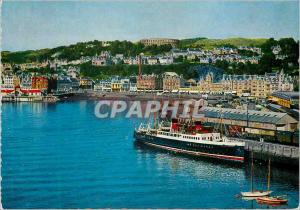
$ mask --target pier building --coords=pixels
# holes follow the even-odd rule
[[[203,112],[205,116],[202,121],[215,127],[220,123],[226,126],[230,136],[242,137],[243,138],[253,139],[259,141],[259,140],[277,143],[291,145],[299,146],[299,140],[298,121],[286,113],[278,112],[271,112],[248,110],[243,110],[224,108],[209,107],[205,107]]]
[[[245,128],[263,130],[268,131],[272,133],[272,131],[294,131],[297,129],[298,121],[290,116],[286,113],[275,112],[271,112],[248,110],[243,110],[224,108],[209,107],[205,107],[204,110],[205,118],[206,122],[219,123],[221,118],[224,124],[231,125],[240,126]]]

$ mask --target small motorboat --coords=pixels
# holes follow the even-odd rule
[[[266,204],[274,205],[285,204],[288,202],[288,199],[286,199],[281,196],[269,196],[271,197],[266,196],[264,197],[259,197],[256,199],[257,203]]]
[[[243,192],[241,192],[241,195],[244,197],[261,197],[270,195],[272,191],[260,191],[256,190],[258,191]]]

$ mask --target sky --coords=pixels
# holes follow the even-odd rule
[[[244,2],[236,1],[157,1],[153,0],[141,1],[91,1],[87,2],[79,1],[66,1],[60,2],[48,1],[44,2],[34,1],[7,1],[3,1],[1,22],[2,30],[1,50],[14,51],[47,48],[72,44],[83,41],[100,40],[126,40],[137,41],[143,38],[161,37],[166,38],[191,38],[196,37],[219,38],[244,37],[253,38],[273,38],[292,37],[299,40],[299,10],[298,1],[248,1]]]

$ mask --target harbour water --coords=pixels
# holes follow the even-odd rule
[[[249,167],[245,165],[224,164],[217,161],[210,161],[179,156],[135,145],[133,139],[133,129],[143,120],[134,118],[125,118],[121,116],[114,119],[99,119],[95,117],[94,112],[95,102],[79,101],[73,102],[52,104],[34,103],[13,103],[2,104],[2,167],[1,171],[2,179],[2,204],[4,208],[297,208],[299,200],[298,172],[272,168],[271,189],[278,195],[287,195],[289,200],[288,205],[277,207],[271,207],[259,205],[254,201],[245,201],[235,196],[242,191],[248,191],[250,187]],[[266,166],[256,164],[254,181],[254,185],[258,188],[266,188]]]

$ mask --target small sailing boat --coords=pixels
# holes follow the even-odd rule
[[[268,176],[268,187],[267,191],[259,190],[254,190],[253,178],[254,172],[253,153],[252,152],[252,156],[251,171],[251,191],[249,192],[241,192],[241,195],[244,197],[261,197],[270,195],[272,191],[268,190],[270,189],[270,159],[269,159]]]
[[[257,191],[245,192],[241,192],[241,195],[244,197],[258,197],[265,196],[269,195],[272,191],[265,191],[255,190]]]
[[[256,199],[257,203],[263,204],[276,205],[286,204],[288,201],[289,200],[282,197],[284,196],[266,196],[264,197],[259,197]]]

